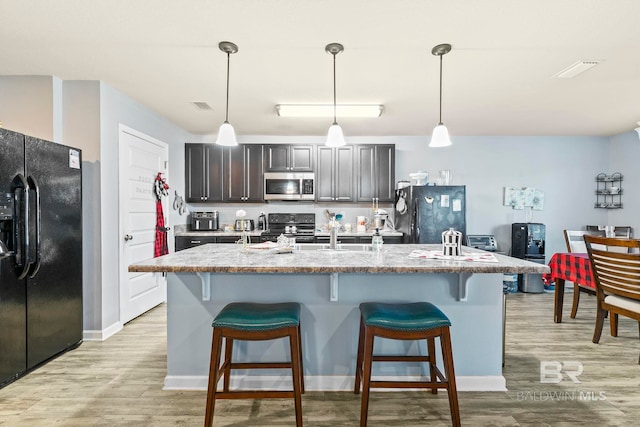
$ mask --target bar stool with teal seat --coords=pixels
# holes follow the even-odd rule
[[[354,393],[358,394],[362,388],[360,427],[366,427],[367,421],[370,388],[430,388],[435,395],[440,387],[447,389],[452,422],[454,426],[460,426],[460,418],[450,336],[451,321],[434,305],[427,302],[405,303],[390,303],[368,302],[360,304],[361,316]],[[428,362],[430,381],[371,381],[372,362]],[[398,340],[426,340],[428,355],[424,356],[392,355],[373,355],[374,337]],[[435,337],[439,337],[443,357],[444,375],[436,365]]]
[[[291,302],[266,304],[240,302],[227,304],[213,320],[213,333],[205,421],[205,427],[212,427],[216,399],[277,398],[294,398],[296,426],[302,427],[301,395],[304,391],[303,367],[301,345],[300,320],[300,304]],[[293,390],[229,390],[231,369],[275,369],[289,368],[292,372]],[[254,362],[244,363],[232,362],[232,353],[234,340],[242,340],[251,341],[275,339],[289,337],[290,351],[290,362]],[[224,362],[220,367],[223,337],[225,339]],[[222,391],[217,391],[220,377],[224,377]]]

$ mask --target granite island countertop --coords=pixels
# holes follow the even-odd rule
[[[382,252],[314,250],[294,251],[290,253],[277,253],[267,250],[250,249],[243,252],[239,245],[221,244],[207,244],[158,257],[138,262],[129,266],[129,272],[213,273],[407,273],[521,273],[544,274],[550,271],[549,266],[494,253],[498,262],[457,261],[415,258],[410,258],[409,254],[415,249],[438,250],[442,245],[389,244],[383,246]],[[463,246],[463,253],[484,252],[477,249]]]

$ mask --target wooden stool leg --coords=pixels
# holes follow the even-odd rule
[[[457,427],[461,426],[460,414],[459,411],[457,391],[455,379],[455,373],[452,354],[452,350],[449,327],[443,327],[441,336],[440,337],[445,373],[448,385],[447,390],[453,426]]]
[[[362,388],[361,408],[360,425],[362,427],[366,427],[367,423],[368,409],[370,390],[371,375],[372,371],[374,334],[365,326],[364,329],[364,345],[363,352],[364,356],[363,365]]]
[[[429,358],[428,366],[430,374],[430,379],[432,383],[437,383],[436,366],[436,359],[437,361],[435,350],[435,338],[427,338],[427,346]],[[437,394],[438,388],[434,386],[431,390],[431,394]]]
[[[233,338],[225,337],[225,356],[224,363],[225,365],[223,383],[223,390],[227,393],[229,390],[231,371],[231,366],[233,346],[234,342]]]
[[[298,350],[300,366],[300,379],[301,393],[305,393],[304,381],[304,377],[303,356],[302,346],[301,329],[299,325],[296,329],[297,329],[298,339]]]
[[[301,394],[301,369],[300,360],[301,360],[299,336],[299,328],[295,327],[291,327],[289,336],[290,346],[290,352],[292,371],[292,380],[294,392],[294,398],[296,422],[296,427],[302,427],[303,425],[302,417]]]
[[[215,406],[215,395],[217,386],[220,361],[220,355],[222,343],[222,334],[214,328],[213,332],[209,374],[207,396],[205,420],[204,427],[212,427],[213,423],[214,410]]]
[[[360,322],[358,344],[355,379],[354,393],[359,394],[361,386],[362,375],[363,353],[365,337],[364,336],[364,324],[361,317]]]

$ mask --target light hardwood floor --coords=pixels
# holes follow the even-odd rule
[[[463,426],[637,426],[640,419],[640,380],[638,323],[621,317],[619,337],[611,338],[606,324],[600,345],[591,343],[595,316],[595,298],[583,296],[577,318],[569,319],[569,304],[565,304],[563,324],[553,324],[553,294],[509,294],[507,309],[507,348],[504,372],[509,392],[459,392],[459,399]],[[123,331],[104,342],[88,342],[0,390],[0,426],[200,426],[203,422],[205,391],[162,391],[165,372],[166,311],[163,305],[126,324]],[[368,426],[399,426],[450,425],[446,392],[434,396],[427,392],[382,392],[372,392]],[[291,426],[295,424],[292,401],[276,399],[257,401],[221,401],[216,405],[215,426]],[[346,392],[308,392],[302,396],[305,426],[358,426],[359,396]],[[540,383],[540,361],[580,362],[584,369],[576,384],[565,374],[561,383]],[[566,366],[567,371],[575,371],[578,364]]]

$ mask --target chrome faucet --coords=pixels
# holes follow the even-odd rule
[[[329,244],[329,248],[332,249],[337,249],[337,236],[340,225],[335,219],[335,217],[333,217],[329,223],[330,240]]]

